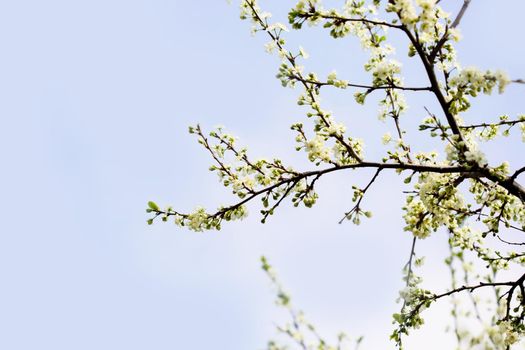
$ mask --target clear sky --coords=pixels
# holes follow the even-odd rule
[[[238,20],[238,8],[223,1],[136,0],[21,0],[0,2],[0,152],[2,160],[0,218],[0,348],[12,350],[151,349],[262,349],[274,332],[274,321],[286,319],[274,306],[271,286],[259,267],[259,255],[267,255],[295,301],[329,338],[342,329],[354,336],[365,335],[364,349],[386,349],[401,276],[401,268],[408,257],[410,238],[402,229],[400,188],[396,176],[388,176],[371,191],[367,204],[376,216],[360,227],[336,224],[351,204],[351,184],[364,184],[369,174],[348,173],[331,177],[320,184],[322,198],[314,209],[293,209],[286,205],[265,225],[260,225],[256,206],[246,221],[224,226],[224,231],[195,234],[165,223],[147,227],[145,209],[148,199],[188,211],[200,204],[213,208],[234,199],[207,170],[211,159],[187,132],[187,126],[199,122],[206,130],[222,123],[258,156],[278,156],[304,166],[304,155],[295,153],[289,125],[301,119],[304,111],[295,105],[297,91],[283,89],[275,78],[279,60],[263,52],[264,37],[251,38],[248,23]],[[522,19],[525,3],[519,0],[500,2],[474,0],[462,24],[464,40],[458,47],[461,63],[482,68],[503,68],[514,78],[525,77]],[[335,68],[362,81],[368,78],[359,71],[364,58],[352,41],[334,41],[320,29],[307,29],[304,37],[291,32],[291,46],[300,43],[312,54],[307,67],[326,73]],[[358,109],[348,93],[326,97],[327,108],[340,113],[342,122],[347,114],[355,116],[356,134],[383,133],[387,127],[376,120],[375,107]],[[509,86],[507,94],[489,99],[479,98],[480,104],[472,112],[473,119],[525,112],[524,86]],[[487,151],[490,160],[521,160],[517,135]],[[444,235],[422,242],[422,251],[440,263],[447,245]],[[434,286],[446,288],[447,272],[430,264],[429,271],[435,275]],[[425,335],[441,332],[446,325],[436,322],[414,339],[415,349]],[[260,1],[283,15],[292,2]],[[421,107],[413,107],[411,117],[418,121],[424,116]],[[405,71],[416,74],[420,68],[412,60]],[[444,349],[448,338],[437,338],[435,349]],[[380,154],[373,145],[370,154]],[[441,320],[443,312],[434,315]]]

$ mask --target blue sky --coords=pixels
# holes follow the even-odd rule
[[[222,123],[257,156],[278,156],[304,166],[304,156],[293,151],[293,135],[287,127],[302,118],[303,111],[295,105],[296,91],[283,89],[275,78],[279,60],[263,52],[264,37],[250,37],[248,23],[239,21],[237,8],[222,1],[197,2],[170,0],[50,0],[46,1],[24,0],[0,2],[0,121],[0,144],[3,163],[1,179],[0,279],[0,349],[262,349],[274,332],[274,321],[286,319],[274,306],[271,286],[259,267],[259,256],[265,254],[276,267],[298,306],[330,337],[342,329],[354,336],[365,335],[365,348],[376,349],[387,345],[402,267],[408,256],[410,237],[402,231],[400,187],[395,176],[388,176],[371,192],[367,203],[376,216],[360,227],[336,224],[350,205],[352,183],[363,184],[369,174],[340,174],[320,183],[322,197],[314,209],[293,209],[286,205],[265,225],[259,224],[256,206],[246,221],[225,226],[223,231],[195,234],[168,224],[146,225],[145,205],[149,199],[188,211],[198,205],[213,207],[233,199],[207,170],[211,160],[187,132],[187,126],[199,122],[207,129]],[[512,0],[502,9],[487,1],[474,1],[462,24],[464,39],[458,47],[462,64],[504,69],[514,78],[525,77],[523,45],[518,37],[525,3]],[[304,36],[291,32],[290,45],[302,44],[311,54],[307,67],[327,73],[333,69],[366,80],[360,68],[363,57],[355,43],[331,40],[321,29],[307,29]],[[387,126],[377,122],[375,106],[359,109],[348,95],[326,95],[327,108],[343,116],[350,115],[361,137],[386,132]],[[523,87],[510,86],[507,94],[488,99],[483,97],[470,114],[472,119],[524,112]],[[519,160],[517,135],[487,150],[490,160]],[[422,250],[438,263],[447,247],[443,235],[421,243]],[[447,281],[446,271],[429,264],[438,287]],[[414,339],[414,345],[428,334],[442,330],[445,324],[436,322]],[[284,11],[293,3],[267,2],[270,9]],[[404,65],[407,72],[417,75],[418,68],[413,62]],[[414,118],[420,121],[422,108],[415,106]],[[444,313],[438,310],[433,317],[442,320]],[[380,152],[370,145],[371,155]]]

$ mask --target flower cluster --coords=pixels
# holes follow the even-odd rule
[[[471,180],[471,185],[469,190],[474,196],[476,203],[487,209],[488,215],[482,220],[490,232],[499,233],[501,223],[506,227],[510,226],[512,222],[516,223],[521,227],[525,228],[525,204],[516,197],[508,193],[508,191],[495,184],[487,184],[479,181]],[[508,168],[508,164],[503,164],[496,176],[503,174]]]
[[[418,20],[418,15],[412,0],[393,0],[395,1],[390,1],[386,9],[389,12],[393,12],[397,14],[404,25],[410,28],[416,24]]]
[[[461,224],[464,218],[460,215],[454,213],[462,212],[465,208],[465,203],[455,184],[458,179],[457,176],[446,174],[424,173],[419,176],[419,180],[415,187],[418,192],[417,197],[413,196],[407,196],[405,208],[403,208],[405,212],[404,218],[406,223],[405,229],[418,238],[425,238],[441,227],[446,227],[451,230],[458,228]]]
[[[393,322],[396,326],[390,337],[396,344],[400,348],[402,348],[402,335],[409,335],[411,329],[415,329],[419,328],[424,324],[424,320],[420,314],[432,304],[434,295],[428,290],[421,288],[422,278],[415,273],[415,268],[419,267],[424,263],[424,258],[417,258],[412,251],[411,259],[403,270],[403,279],[405,282],[405,287],[399,291],[399,298],[395,301],[403,303],[400,312],[393,314]]]
[[[305,142],[305,149],[308,154],[308,158],[311,162],[322,161],[326,162],[330,162],[331,158],[330,155],[330,151],[328,147],[326,147],[324,138],[320,135],[316,135],[315,137]]]
[[[445,150],[447,157],[447,161],[451,163],[465,163],[468,165],[474,165],[480,167],[485,167],[487,164],[487,160],[485,155],[480,149],[478,145],[473,138],[471,134],[464,134],[464,141],[460,141],[458,136],[454,135],[449,137],[450,142],[446,144]]]
[[[155,218],[161,217],[163,221],[168,221],[169,217],[173,217],[176,225],[182,227],[186,227],[191,230],[197,232],[201,232],[214,229],[220,230],[222,221],[225,220],[227,221],[243,219],[247,216],[247,210],[245,206],[241,205],[237,205],[230,207],[220,207],[216,213],[212,214],[207,213],[205,209],[201,207],[197,207],[192,213],[184,214],[178,212],[169,207],[163,210],[154,202],[150,201],[148,204],[147,213],[155,213],[155,216],[148,220],[148,224],[152,224]]]
[[[395,75],[401,73],[401,67],[400,63],[394,60],[374,60],[368,64],[366,68],[372,72],[373,79],[373,83],[377,86],[386,85],[390,85],[398,82],[398,79],[396,79]]]
[[[465,111],[471,106],[467,96],[475,97],[481,92],[485,94],[491,94],[496,85],[500,94],[504,92],[505,88],[510,82],[507,74],[499,70],[495,72],[488,70],[484,72],[474,67],[469,67],[460,71],[460,73],[450,79],[448,84],[449,88],[448,91],[449,109],[452,114],[456,114]]]
[[[327,79],[327,83],[341,89],[346,89],[348,85],[348,81],[344,80],[341,80],[337,78],[337,75],[335,71],[333,71],[328,75]]]
[[[516,343],[523,337],[510,322],[506,321],[502,321],[496,325],[487,327],[486,331],[488,335],[496,347],[501,349],[506,348]]]

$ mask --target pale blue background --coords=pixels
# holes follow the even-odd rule
[[[336,224],[345,211],[351,207],[351,184],[364,184],[369,173],[349,173],[333,176],[320,183],[322,197],[315,209],[291,209],[287,204],[265,225],[258,224],[257,207],[250,208],[253,215],[242,223],[226,224],[223,231],[197,234],[176,228],[172,223],[146,226],[145,203],[152,199],[187,211],[198,205],[213,207],[233,199],[206,170],[211,161],[186,131],[188,125],[200,122],[207,129],[222,123],[258,156],[278,156],[304,166],[304,155],[293,152],[293,135],[287,127],[302,118],[303,110],[295,105],[296,91],[282,89],[275,77],[279,60],[264,53],[262,36],[250,37],[248,23],[238,21],[238,9],[221,1],[133,0],[45,0],[0,1],[0,153],[3,165],[0,177],[0,348],[8,350],[35,349],[262,349],[274,332],[274,321],[286,319],[273,305],[272,289],[259,267],[259,255],[266,254],[299,304],[330,338],[342,329],[355,336],[365,334],[365,349],[386,348],[403,264],[408,256],[410,237],[402,231],[399,178],[388,175],[371,191],[366,203],[375,213],[374,219],[359,227]],[[465,39],[459,47],[462,64],[507,70],[513,78],[525,77],[522,18],[525,2],[515,0],[498,7],[493,1],[474,1],[462,24]],[[292,48],[301,43],[312,56],[305,64],[325,75],[334,68],[356,82],[368,82],[359,69],[365,58],[353,40],[330,41],[324,31],[307,29],[304,36],[291,33]],[[364,109],[353,104],[350,91],[325,96],[325,105],[357,135],[371,139],[366,153],[378,159],[383,151],[378,139],[390,126],[377,122],[375,105]],[[511,86],[505,96],[479,99],[481,103],[470,115],[475,120],[525,112],[524,86]],[[446,289],[447,272],[431,262],[441,263],[446,246],[443,234],[420,244],[430,261],[428,271],[436,276],[430,286]],[[518,134],[488,152],[491,161],[522,159]],[[425,116],[421,105],[434,106],[426,99],[413,102],[406,126],[414,125]],[[436,322],[415,337],[414,346],[427,335],[443,331],[445,323]],[[413,76],[422,73],[418,64],[412,61],[404,67]],[[268,7],[284,14],[291,1]],[[444,349],[449,338],[437,338],[435,349]],[[439,321],[447,312],[438,310],[433,316]]]

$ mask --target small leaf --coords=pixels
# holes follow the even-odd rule
[[[159,211],[159,207],[158,206],[155,202],[151,201],[148,202],[148,207],[153,210],[155,211]]]

